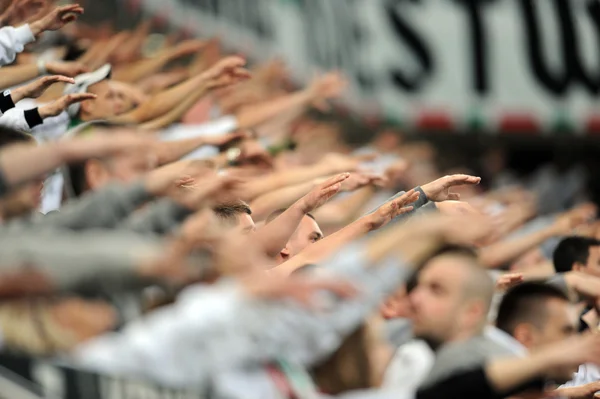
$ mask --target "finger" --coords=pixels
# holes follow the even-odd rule
[[[61,18],[61,21],[66,24],[75,21],[77,18],[77,16],[72,14],[70,14]]]
[[[220,71],[235,69],[235,68],[242,67],[246,65],[246,61],[244,58],[237,56],[231,56],[225,58],[218,62],[214,69],[216,69]]]
[[[72,78],[60,75],[53,75],[55,76],[50,76],[46,78],[45,84],[53,84],[58,82],[62,82],[72,84],[76,83],[74,82],[76,81]]]
[[[405,204],[407,204],[415,202],[420,197],[420,193],[413,189],[412,189],[406,193],[396,200],[394,202],[398,203],[401,206]]]
[[[469,175],[456,174],[458,175],[454,175],[450,176],[450,178],[449,185],[453,186],[454,185],[471,184],[475,185],[480,183],[481,179],[482,178],[478,177]]]
[[[326,188],[330,186],[337,184],[335,183],[340,183],[344,181],[350,177],[350,173],[343,173],[335,176],[327,180],[323,183],[321,184],[321,188]]]
[[[324,190],[321,194],[322,197],[330,197],[336,194],[341,188],[341,184],[337,183],[329,187],[324,189]]]
[[[67,5],[59,7],[54,11],[60,13],[71,12],[77,12],[77,10],[81,10],[81,12],[83,12],[83,8],[78,4],[69,4],[71,5]]]
[[[97,98],[97,95],[90,93],[79,93],[77,94],[69,95],[67,98],[69,103],[73,103],[80,102],[88,100],[93,100]]]
[[[455,201],[461,200],[460,199],[461,197],[459,193],[449,193],[448,196],[448,200]]]
[[[395,201],[394,202],[397,206],[399,208],[409,204],[412,204],[417,201],[419,197],[419,193],[414,193],[414,194],[405,198],[402,198],[402,197]]]
[[[236,68],[232,70],[232,74],[237,75],[235,76],[240,76],[244,77],[245,76],[249,77],[253,74],[249,70],[242,66],[238,67],[236,67]]]
[[[412,206],[406,206],[408,207],[403,207],[399,208],[398,213],[397,211],[396,216],[410,212],[414,210],[414,207]]]

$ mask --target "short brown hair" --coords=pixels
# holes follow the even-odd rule
[[[240,200],[232,202],[220,204],[214,207],[213,206],[213,211],[219,219],[224,221],[232,225],[237,225],[238,221],[237,216],[241,214],[245,214],[252,215],[252,211],[248,204]]]

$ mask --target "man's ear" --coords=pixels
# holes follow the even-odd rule
[[[110,176],[107,170],[105,165],[100,161],[95,159],[91,159],[86,162],[85,167],[85,174],[86,184],[89,189],[93,190],[105,185],[108,180],[110,180]]]
[[[381,304],[380,309],[381,314],[383,318],[387,320],[397,318],[398,316],[398,301],[393,297],[389,297]]]
[[[578,272],[584,271],[586,267],[585,265],[579,262],[575,262],[573,265],[573,266],[572,270]]]
[[[519,342],[526,348],[530,348],[533,346],[535,338],[532,329],[532,325],[525,323],[515,326],[513,337]]]
[[[280,252],[280,255],[284,261],[288,260],[290,257],[290,252],[286,245]]]

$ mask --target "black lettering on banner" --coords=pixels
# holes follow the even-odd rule
[[[588,11],[590,21],[592,22],[595,38],[596,60],[597,64],[592,68],[592,72],[590,74],[586,73],[582,60],[579,64],[582,68],[582,74],[591,88],[590,92],[597,96],[600,92],[600,0],[588,0],[586,7],[587,13]]]
[[[417,92],[424,86],[427,80],[435,72],[435,63],[431,53],[425,41],[406,20],[402,15],[401,9],[400,5],[409,2],[417,4],[421,4],[422,0],[387,0],[385,3],[385,11],[391,26],[394,32],[400,40],[406,43],[418,63],[421,67],[421,71],[409,76],[403,71],[397,67],[390,71],[393,83],[406,91],[413,92]]]
[[[472,62],[473,88],[478,95],[485,96],[491,91],[490,84],[488,62],[489,61],[488,42],[488,38],[484,15],[484,7],[495,0],[454,0],[460,5],[464,6],[469,20],[472,51]]]
[[[523,21],[527,34],[528,55],[532,70],[537,80],[551,93],[560,97],[565,96],[573,83],[579,83],[591,94],[597,96],[600,92],[600,64],[596,71],[596,77],[590,75],[584,66],[580,51],[579,39],[574,21],[572,3],[568,0],[551,0],[560,25],[561,39],[561,52],[564,63],[562,72],[558,71],[552,72],[546,62],[542,49],[545,48],[541,35],[539,26],[540,22],[537,10],[538,5],[536,0],[523,0],[519,1],[522,10]],[[600,7],[595,0],[588,3],[588,11],[590,15],[590,19],[594,24],[596,36],[596,43],[600,43],[600,18],[597,14]]]

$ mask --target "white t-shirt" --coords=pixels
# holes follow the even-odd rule
[[[397,348],[392,360],[387,368],[382,386],[383,389],[408,389],[409,391],[416,392],[418,388],[425,380],[435,361],[435,354],[423,340],[413,340]]]
[[[199,137],[205,137],[218,136],[229,133],[237,129],[238,123],[236,116],[226,116],[207,123],[198,125],[185,125],[179,124],[173,125],[162,132],[160,136],[162,141],[172,141],[188,139]],[[214,147],[205,146],[196,150],[184,157],[184,159],[203,159],[218,155],[218,149]]]

